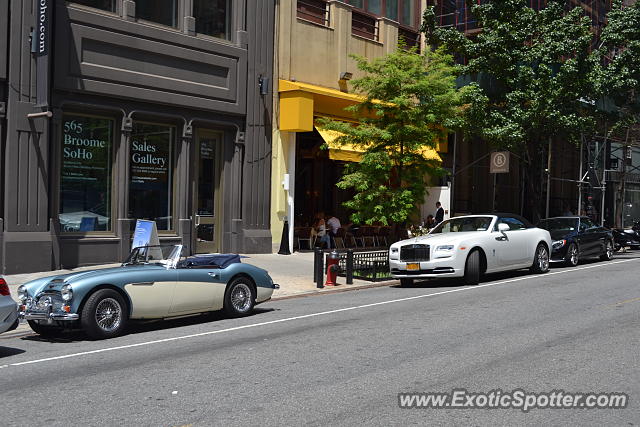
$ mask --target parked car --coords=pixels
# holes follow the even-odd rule
[[[551,262],[561,262],[569,266],[576,266],[581,258],[598,257],[603,260],[612,260],[614,249],[614,240],[612,231],[595,224],[587,217],[576,217],[556,217],[540,220],[538,226],[549,231],[552,239],[552,245]]]
[[[525,219],[515,214],[495,214],[454,217],[439,224],[426,235],[400,241],[390,246],[389,259],[391,276],[400,279],[402,287],[411,285],[414,279],[421,279],[441,277],[463,277],[466,284],[474,285],[478,283],[482,274],[495,272],[528,268],[535,273],[546,273],[549,268],[549,253],[551,246],[551,238],[548,231],[535,227]]]
[[[632,229],[611,229],[614,240],[614,251],[617,252],[624,248],[640,249],[640,241],[636,231]]]
[[[107,338],[116,336],[122,333],[131,319],[162,319],[190,315],[223,309],[231,316],[241,316],[249,314],[255,305],[270,300],[274,289],[279,289],[265,270],[240,262],[240,256],[233,254],[216,254],[181,257],[182,245],[135,247],[126,261],[119,267],[86,271],[38,279],[20,286],[18,290],[21,307],[20,316],[27,320],[33,330],[42,335],[56,334],[62,328],[81,328],[92,338]]]
[[[0,333],[2,333],[16,329],[19,323],[17,305],[10,295],[10,290],[4,278],[0,278]]]

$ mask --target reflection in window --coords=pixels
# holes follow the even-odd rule
[[[367,11],[373,14],[377,15],[381,15],[382,13],[382,0],[368,0],[367,5]]]
[[[112,12],[116,12],[115,4],[115,0],[73,0],[73,3],[75,3],[91,7],[108,11]]]
[[[150,21],[173,27],[177,27],[177,0],[135,0],[136,6],[136,17],[139,19]]]
[[[134,122],[131,138],[130,159],[129,217],[133,219],[143,219],[156,221],[158,230],[172,230],[172,176],[173,172],[172,153],[172,145],[175,133],[175,127],[171,126],[138,122]]]
[[[111,231],[111,171],[112,159],[113,119],[65,114],[63,118],[62,131],[62,156],[60,190],[60,207],[59,218],[62,232]]]
[[[399,20],[398,19],[398,0],[386,0],[386,17],[395,21]]]
[[[400,24],[413,27],[415,24],[415,9],[414,0],[403,0],[401,3],[401,15]]]
[[[194,0],[193,7],[193,15],[195,19],[196,27],[196,32],[224,39],[230,39],[230,25],[231,11],[230,0]]]

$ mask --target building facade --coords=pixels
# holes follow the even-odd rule
[[[0,136],[3,159],[0,257],[4,274],[122,261],[130,249],[136,219],[155,220],[161,242],[183,243],[189,252],[267,252],[271,250],[270,218],[271,134],[275,1],[254,0],[118,0],[38,1],[9,0],[0,3],[0,49],[8,49],[0,53]]]
[[[401,37],[408,46],[420,45],[419,27],[426,2],[418,0],[280,0],[277,11],[277,52],[275,74],[278,78],[277,97],[274,104],[274,117],[271,220],[274,252],[280,247],[285,217],[289,224],[289,243],[292,248],[294,227],[311,226],[315,216],[322,213],[336,215],[343,223],[348,221],[349,213],[342,204],[351,198],[351,193],[336,187],[346,162],[358,161],[359,153],[332,144],[331,135],[316,125],[314,118],[326,117],[347,121],[355,120],[344,108],[363,100],[350,89],[349,81],[362,76],[350,54],[354,54],[370,58],[381,57],[396,50]],[[328,149],[320,148],[327,143]]]

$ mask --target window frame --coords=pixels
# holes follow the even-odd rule
[[[113,11],[95,7],[93,6],[87,5],[80,3],[76,0],[66,0],[65,2],[66,6],[70,6],[85,10],[93,11],[97,11],[101,13],[105,13],[116,16],[120,16],[120,0],[111,0],[113,3],[114,9]]]
[[[362,0],[364,6],[360,7],[352,4],[352,0],[346,0],[354,9],[377,18],[386,18],[398,23],[401,27],[410,28],[414,31],[419,31],[420,25],[421,12],[420,8],[421,2],[420,0],[398,0],[397,19],[387,17],[387,0],[380,0],[381,8],[381,13],[377,14],[369,11],[369,0]],[[403,1],[413,1],[413,9],[414,13],[412,25],[401,23]]]
[[[169,207],[170,207],[171,227],[167,229],[158,229],[158,235],[173,236],[177,235],[177,221],[176,217],[177,209],[177,181],[176,177],[178,145],[178,125],[174,123],[162,123],[156,120],[152,117],[149,119],[133,120],[133,127],[137,123],[159,126],[165,126],[173,129],[172,138],[170,142],[171,170],[170,169],[171,185],[171,191]],[[131,195],[131,167],[132,145],[130,140],[128,146],[127,158],[128,180],[127,184],[128,194],[126,194],[127,202],[129,202]],[[125,214],[130,221],[139,219],[131,217],[129,212],[131,208],[130,203],[126,203],[129,211]],[[133,129],[131,133],[133,134]]]
[[[120,199],[116,189],[118,169],[116,159],[119,142],[117,139],[118,120],[114,115],[104,114],[105,115],[78,112],[74,109],[63,111],[61,116],[60,127],[58,134],[58,139],[60,142],[58,153],[60,156],[58,163],[59,170],[57,174],[57,217],[59,225],[62,205],[62,175],[64,158],[62,154],[64,146],[63,138],[64,132],[64,122],[66,116],[84,117],[110,120],[112,128],[111,131],[112,138],[111,143],[109,191],[110,195],[109,224],[110,230],[90,231],[65,231],[60,228],[60,234],[62,238],[71,237],[89,237],[93,236],[98,237],[115,237],[116,233],[114,220],[117,216],[118,203]]]
[[[138,4],[136,0],[132,0],[135,4],[135,22],[149,25],[159,27],[165,29],[170,29],[176,31],[182,31],[183,27],[183,19],[186,15],[184,12],[184,4],[183,0],[174,0],[176,12],[175,13],[175,26],[162,23],[138,17],[139,8],[138,10]]]

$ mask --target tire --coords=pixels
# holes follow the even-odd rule
[[[101,289],[90,295],[83,307],[80,320],[81,326],[87,335],[94,339],[103,339],[115,337],[119,335],[125,330],[128,319],[128,307],[121,295],[117,292],[111,289]]]
[[[608,239],[605,243],[605,248],[604,253],[599,258],[603,261],[608,261],[612,259],[613,258],[614,246],[612,241]]]
[[[400,286],[404,288],[410,287],[413,286],[413,279],[407,278],[401,278],[400,281]]]
[[[579,253],[577,245],[575,243],[571,243],[567,249],[567,253],[565,257],[565,265],[569,266],[570,267],[574,267],[578,265],[579,261]]]
[[[480,281],[480,252],[476,249],[471,252],[468,256],[465,264],[464,277],[464,281],[466,285],[477,285]]]
[[[62,331],[62,329],[58,327],[49,325],[42,325],[36,321],[32,320],[28,320],[28,324],[33,331],[39,335],[44,338],[57,337]]]
[[[539,243],[534,254],[534,258],[530,271],[536,274],[543,274],[549,272],[549,251],[545,245],[541,243]]]
[[[255,305],[255,301],[256,297],[255,292],[255,286],[252,280],[247,277],[242,276],[234,279],[229,285],[225,293],[224,304],[224,311],[229,315],[233,317],[240,317],[248,315],[253,309]]]

